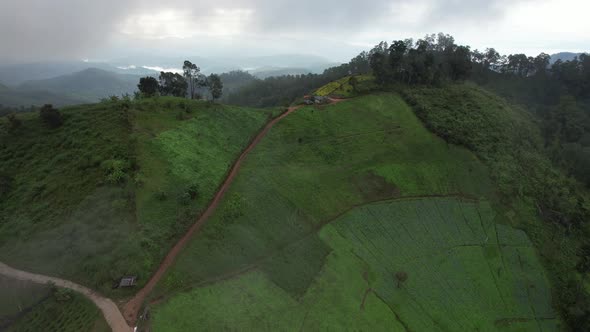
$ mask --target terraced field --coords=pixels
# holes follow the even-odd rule
[[[276,125],[249,157],[216,213],[186,249],[152,295],[153,327],[158,331],[180,331],[196,326],[213,329],[251,329],[257,326],[267,330],[332,329],[445,330],[450,329],[551,329],[557,324],[550,306],[551,298],[543,272],[524,233],[493,223],[496,214],[487,201],[494,200],[494,190],[485,167],[468,151],[448,144],[426,131],[409,108],[396,94],[384,94],[357,98],[333,106],[300,109]],[[398,286],[397,272],[405,272],[408,278]]]
[[[90,300],[86,299],[83,295],[72,292],[67,295],[67,299],[58,300],[54,297],[51,297],[37,305],[34,309],[22,316],[8,328],[8,332],[35,332],[39,331],[64,332],[90,331],[95,332],[106,332],[111,330],[99,311]]]
[[[493,223],[494,213],[487,202],[476,203],[459,198],[402,199],[366,205],[352,210],[321,230],[318,237],[332,249],[320,271],[303,296],[294,298],[257,268],[234,278],[177,295],[157,312],[153,326],[159,331],[175,331],[197,326],[210,330],[262,328],[266,330],[339,330],[442,331],[495,330],[514,331],[555,330],[558,323],[551,307],[548,284],[531,244],[524,233]],[[400,282],[395,276],[400,272],[407,273],[407,280]],[[191,315],[181,308],[190,308]],[[288,254],[297,255],[292,249]]]

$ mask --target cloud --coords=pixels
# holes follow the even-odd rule
[[[554,41],[544,41],[543,33],[552,29],[545,27],[538,28],[539,24],[549,22],[549,17],[513,16],[514,10],[534,12],[536,7],[545,8],[547,3],[563,8],[572,8],[567,2],[583,3],[583,0],[542,0],[535,2],[528,0],[385,0],[363,1],[341,0],[218,0],[214,1],[194,0],[116,0],[87,1],[83,0],[8,0],[0,2],[0,60],[25,61],[55,59],[75,59],[125,55],[129,53],[153,52],[201,55],[215,53],[249,54],[286,52],[319,54],[334,57],[343,54],[337,59],[342,60],[378,41],[409,37],[417,37],[440,31],[453,33],[459,42],[472,43],[499,42],[509,44],[512,37],[510,30],[525,24],[519,31],[527,31],[528,27],[537,27],[535,36],[528,32],[527,38],[538,41],[538,46],[557,46],[555,37],[569,34],[562,29],[559,36],[552,34]],[[560,12],[563,17],[551,17],[552,21],[561,20],[567,28],[567,14]],[[577,29],[589,28],[588,23],[577,22]],[[552,15],[547,11],[536,11],[542,15]],[[503,45],[490,45],[501,49]]]

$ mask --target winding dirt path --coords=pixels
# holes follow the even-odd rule
[[[230,171],[211,202],[207,208],[198,219],[178,242],[172,248],[161,263],[158,269],[152,276],[148,282],[123,308],[123,313],[125,318],[131,326],[135,326],[139,311],[146,297],[153,289],[174,261],[177,256],[186,245],[194,234],[201,228],[216,209],[238,172],[242,163],[248,155],[258,144],[275,124],[293,112],[306,105],[290,106],[286,111],[266,124],[264,128],[257,134],[247,147],[241,154],[233,165]],[[337,98],[329,98],[331,104],[339,103],[346,99]]]
[[[0,274],[12,278],[19,280],[29,281],[40,284],[46,284],[50,282],[59,287],[70,289],[82,294],[91,300],[102,312],[108,324],[113,332],[129,332],[133,330],[127,323],[116,304],[111,300],[103,296],[88,288],[67,280],[53,277],[36,274],[16,269],[0,262]]]
[[[179,241],[172,248],[161,263],[159,267],[151,277],[147,284],[124,306],[123,310],[125,318],[131,326],[135,325],[138,313],[146,297],[153,289],[174,261],[177,256],[186,245],[190,239],[204,224],[216,209],[222,199],[236,176],[243,162],[247,156],[258,144],[275,124],[293,112],[302,107],[302,105],[290,107],[283,113],[266,124],[264,128],[257,134],[247,147],[241,154],[233,165],[220,188],[207,208]]]
[[[0,262],[0,274],[13,278],[43,284],[51,282],[60,287],[73,290],[82,294],[91,300],[102,312],[113,332],[125,332],[134,331],[131,326],[135,326],[138,313],[146,297],[153,289],[174,261],[177,256],[186,245],[190,239],[204,224],[216,209],[231,184],[235,178],[245,158],[258,144],[275,124],[304,105],[290,106],[286,111],[266,124],[264,128],[258,133],[238,158],[207,208],[179,241],[173,246],[145,286],[130,300],[126,303],[123,309],[123,314],[112,300],[103,296],[88,288],[70,281],[63,279],[31,273],[13,268]],[[346,99],[330,98],[330,104],[335,104]]]

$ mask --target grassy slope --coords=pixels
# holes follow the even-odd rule
[[[361,252],[366,249],[351,238],[331,241],[327,234],[338,233],[340,221],[319,231],[322,225],[353,207],[373,201],[403,196],[449,194],[494,199],[494,192],[485,167],[467,151],[448,144],[429,133],[400,98],[391,94],[357,98],[325,109],[303,108],[279,123],[247,159],[240,174],[219,209],[201,233],[197,235],[162,282],[154,296],[174,294],[177,289],[193,289],[161,303],[155,307],[154,322],[156,330],[181,330],[198,323],[214,328],[247,329],[268,314],[261,322],[269,329],[295,329],[303,324],[310,329],[357,327],[362,330],[388,323],[392,330],[400,329],[400,324],[375,292],[368,294],[370,306],[358,312],[363,293],[368,287],[362,276],[371,267],[379,276],[367,277],[383,287],[382,295],[392,290],[381,284],[386,278],[380,264],[367,263],[350,254],[351,248]],[[489,327],[499,318],[512,317],[513,312],[524,312],[530,307],[527,301],[506,305],[505,311],[494,311],[490,305],[480,304],[488,310],[481,314],[457,308],[459,314],[479,316],[474,322]],[[495,272],[473,273],[485,284],[487,293],[498,296],[497,292],[510,294],[511,286],[522,292],[524,276],[517,271],[500,291],[488,287]],[[471,261],[482,256],[483,249],[477,248],[457,257],[451,256],[451,264]],[[449,230],[464,222],[456,212],[449,217],[442,212],[439,219]],[[438,300],[418,301],[433,315],[444,295],[437,290]],[[479,303],[473,290],[478,284],[474,282],[473,289],[457,289],[458,296]],[[329,303],[336,307],[326,315],[305,314],[307,308],[318,306],[324,311]],[[420,250],[433,239],[426,238],[408,244],[408,252]],[[437,271],[440,278],[458,278],[451,266]],[[537,284],[545,302],[549,301],[546,282],[541,276]],[[382,245],[377,248],[389,257],[395,256],[400,248]],[[540,269],[532,251],[522,248],[533,269]],[[408,321],[403,323],[418,328],[420,318],[406,313]],[[431,257],[422,261],[423,265],[437,264],[439,258]],[[433,319],[440,324],[453,322],[441,316]],[[358,221],[371,224],[375,218],[364,216]],[[462,244],[451,234],[446,242]],[[201,306],[203,315],[195,314],[194,306]],[[362,233],[376,235],[377,231],[362,229]],[[423,288],[433,280],[421,280]],[[246,271],[252,272],[237,278],[231,278]],[[231,303],[236,297],[240,299],[237,306]],[[386,227],[395,227],[397,218]],[[505,270],[514,271],[514,262]],[[425,210],[435,216],[440,212]],[[179,320],[181,316],[195,318]],[[230,278],[222,283],[213,282]]]
[[[34,332],[38,331],[57,332],[81,331],[104,332],[111,330],[102,316],[99,310],[92,302],[81,295],[71,292],[68,300],[58,300],[52,296],[35,306],[35,309],[23,315],[10,326],[6,331],[13,332]]]
[[[52,130],[45,127],[35,113],[18,115],[23,124],[17,131],[9,130],[5,121],[0,121],[0,172],[12,180],[11,189],[0,200],[0,259],[8,264],[29,270],[69,278],[116,296],[122,296],[127,293],[109,289],[112,281],[125,274],[136,274],[145,281],[166,250],[211,197],[215,187],[219,184],[232,161],[267,119],[271,111],[240,109],[172,98],[161,98],[131,103],[122,101],[75,107],[62,110],[65,119],[63,127]],[[188,183],[184,171],[198,187],[198,198],[177,199]],[[160,196],[159,191],[164,191],[166,198],[162,200],[152,199]]]
[[[303,296],[296,299],[272,282],[266,275],[256,270],[237,277],[175,296],[154,315],[154,328],[158,331],[182,331],[198,326],[207,330],[241,329],[246,330],[341,330],[434,331],[501,330],[508,331],[531,330],[555,330],[557,321],[551,306],[546,279],[531,244],[523,233],[493,223],[493,211],[487,203],[474,204],[451,198],[401,200],[368,205],[353,210],[322,229],[319,235],[332,249],[317,277]],[[408,280],[398,287],[395,273],[402,270],[408,274]],[[190,308],[190,315],[181,308]]]
[[[136,192],[136,205],[137,217],[142,225],[142,232],[146,234],[146,240],[142,243],[143,247],[155,253],[152,260],[144,262],[152,268],[168,250],[169,246],[162,246],[163,243],[172,244],[171,240],[183,233],[210,201],[234,160],[247,144],[249,140],[266,121],[268,117],[278,115],[279,110],[260,110],[211,104],[192,103],[177,99],[170,99],[160,103],[161,109],[153,106],[154,101],[148,100],[136,105],[140,109],[148,109],[153,111],[147,113],[140,111],[135,114],[135,130],[137,142],[138,162],[141,166],[135,177],[138,188]],[[191,198],[188,192],[192,186],[196,189],[196,197]],[[177,119],[186,118],[181,122]]]
[[[549,272],[558,306],[567,314],[570,321],[575,321],[585,306],[579,297],[585,293],[587,299],[590,292],[588,277],[580,274],[575,268],[579,258],[577,250],[586,240],[583,232],[554,222],[542,221],[539,217],[540,206],[546,210],[553,209],[575,215],[577,211],[590,210],[590,194],[575,180],[567,177],[553,166],[543,151],[539,129],[527,113],[509,104],[503,99],[471,84],[463,84],[437,88],[418,88],[405,91],[405,98],[414,105],[417,113],[432,130],[450,141],[470,147],[490,168],[492,177],[499,186],[503,204],[498,207],[505,211],[500,217],[503,221],[526,231],[538,250]]]
[[[0,276],[0,294],[3,294],[0,298],[0,327],[5,325],[12,321],[18,316],[44,299],[50,294],[50,287],[29,282],[17,280],[2,276]]]
[[[400,98],[392,95],[385,95],[378,97],[360,98],[321,110],[309,107],[301,109],[278,124],[249,156],[221,206],[208,225],[179,259],[177,266],[179,274],[189,273],[177,281],[172,275],[165,283],[194,283],[236,268],[236,264],[247,263],[308,233],[320,224],[354,205],[395,195],[442,194],[450,192],[463,192],[481,195],[491,189],[485,185],[485,170],[469,152],[446,144],[426,131]],[[479,186],[467,181],[470,172],[475,172],[483,183]],[[195,266],[191,262],[202,259],[208,263]],[[396,177],[395,169],[406,171],[405,175]],[[392,178],[388,183],[384,176]],[[401,109],[397,113],[390,109]]]

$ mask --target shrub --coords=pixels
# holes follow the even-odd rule
[[[107,182],[111,184],[120,184],[126,181],[127,177],[127,173],[126,172],[129,168],[128,162],[122,160],[116,159],[112,159],[103,162],[101,166],[104,170]]]
[[[179,204],[184,205],[189,205],[191,201],[191,195],[187,192],[183,192],[179,194],[177,199]]]
[[[63,119],[61,113],[50,104],[45,104],[40,110],[40,117],[42,121],[46,123],[49,127],[54,128],[60,127],[63,123]]]
[[[9,176],[5,174],[0,174],[0,198],[10,192],[12,188],[13,181],[12,177]]]
[[[11,130],[15,130],[21,127],[22,123],[14,114],[8,114],[7,117],[9,125],[9,129]]]
[[[54,288],[53,291],[53,295],[58,302],[67,302],[71,300],[72,300],[72,292],[70,289],[60,288]]]
[[[395,277],[397,281],[397,287],[400,288],[402,283],[403,283],[407,280],[408,276],[408,274],[407,273],[403,271],[400,271],[395,274]]]
[[[156,200],[163,201],[167,199],[167,194],[164,190],[160,189],[155,193]]]
[[[196,199],[198,196],[198,185],[194,183],[190,185],[189,185],[186,191],[189,195],[191,199]]]

